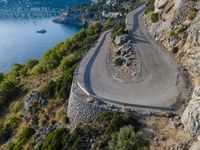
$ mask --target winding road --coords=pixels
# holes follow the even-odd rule
[[[91,96],[97,97],[105,102],[112,103],[129,106],[145,108],[161,109],[165,109],[174,108],[185,99],[185,83],[181,74],[179,70],[179,67],[175,60],[157,43],[152,39],[145,30],[142,23],[141,18],[144,13],[145,5],[143,5],[138,8],[132,12],[128,14],[127,19],[127,27],[134,43],[141,56],[142,61],[141,78],[143,79],[136,82],[123,82],[115,79],[110,72],[107,61],[110,54],[109,48],[111,47],[111,31],[104,32],[100,37],[96,44],[89,52],[82,61],[79,67],[78,71],[79,75],[78,80],[80,83]]]

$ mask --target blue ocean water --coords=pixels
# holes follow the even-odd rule
[[[40,59],[43,53],[54,46],[58,43],[64,41],[65,39],[70,37],[76,33],[80,30],[80,26],[70,25],[65,25],[57,24],[51,21],[53,19],[51,18],[42,18],[44,19],[24,20],[0,20],[0,72],[4,72],[4,73],[8,72],[11,68],[13,64],[18,63],[22,64],[24,63],[29,59]],[[48,31],[44,34],[40,34],[35,31],[40,30],[41,29],[45,29]]]

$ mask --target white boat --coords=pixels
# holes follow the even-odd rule
[[[48,32],[44,29],[40,29],[42,30],[37,30],[37,33],[44,33]]]

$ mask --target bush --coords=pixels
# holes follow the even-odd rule
[[[196,17],[198,10],[194,8],[193,7],[190,11],[188,18],[188,20],[192,20]]]
[[[42,89],[41,93],[43,97],[48,98],[53,98],[55,94],[56,90],[56,82],[52,80]]]
[[[4,74],[0,72],[0,84],[2,82],[4,78]]]
[[[12,129],[10,125],[4,123],[4,121],[0,119],[0,144],[1,144],[7,141],[8,139],[9,141],[9,139],[12,135],[13,130]]]
[[[156,0],[148,0],[147,3],[147,7],[145,11],[145,14],[148,14],[154,12],[154,1]]]
[[[9,150],[19,150],[23,149],[23,146],[29,141],[33,134],[35,134],[35,130],[34,129],[30,127],[26,127],[26,129],[25,127],[17,138],[17,142],[15,143],[10,144],[9,146]]]
[[[56,90],[60,97],[67,98],[69,95],[71,87],[71,85],[73,77],[73,73],[69,72],[71,71],[66,71],[63,76],[56,81],[57,83]]]
[[[59,150],[64,148],[65,144],[65,142],[68,142],[63,140],[66,138],[66,137],[68,133],[66,129],[64,128],[58,128],[60,129],[56,129],[48,135],[46,139],[39,145],[38,146],[36,149],[37,150]]]
[[[33,69],[31,68],[38,64],[38,60],[32,59],[28,60],[24,65],[27,69]]]
[[[114,62],[116,66],[122,66],[124,62],[124,59],[120,57],[116,59],[115,60]]]
[[[141,133],[135,132],[133,127],[129,125],[130,126],[126,126],[120,129],[120,131],[112,134],[112,138],[110,143],[109,145],[109,149],[112,150],[148,150],[149,144],[148,140],[147,140],[143,138]]]
[[[27,142],[35,132],[35,130],[34,129],[30,127],[25,127],[27,128],[24,128],[18,138],[18,141],[25,140]]]
[[[63,58],[63,60],[61,62],[61,67],[63,71],[68,70],[81,61],[82,57],[81,53],[74,53],[76,54],[72,54]]]
[[[151,21],[154,23],[158,22],[159,18],[159,13],[152,13],[151,16]]]
[[[133,148],[131,147],[135,146],[138,149],[146,148],[146,140],[142,139],[142,138],[141,134],[137,132],[137,126],[139,125],[137,121],[130,116],[121,113],[105,112],[101,112],[98,117],[90,123],[88,124],[83,125],[79,125],[70,132],[67,131],[67,129],[61,128],[56,129],[48,135],[46,139],[45,139],[38,145],[36,149],[39,150],[44,150],[49,149],[53,150],[62,149],[83,150],[92,148],[87,144],[88,140],[93,139],[94,143],[94,145],[93,149],[110,149],[109,144],[109,143],[115,143],[119,141],[114,141],[115,139],[111,140],[113,135],[116,133],[119,138],[123,143],[122,146],[126,141],[124,140],[135,140],[133,141],[127,141],[127,147]],[[126,132],[126,126],[130,126],[128,131]],[[125,137],[120,138],[123,133]],[[121,146],[120,142],[119,145],[115,145],[117,146]],[[140,143],[136,143],[134,142],[139,142]],[[128,136],[131,135],[130,137]]]
[[[11,81],[7,80],[4,80],[4,81],[0,83],[0,109],[1,109],[5,106],[10,103],[13,98],[20,92],[20,88],[18,87],[16,82]]]
[[[21,119],[15,116],[11,116],[8,120],[8,123],[10,127],[14,130],[14,129],[18,128],[19,125],[21,121]]]
[[[103,30],[105,31],[113,27],[113,22],[110,18],[106,20],[104,24]]]
[[[125,20],[123,19],[121,20],[115,24],[114,29],[113,27],[111,38],[112,36],[112,42],[114,42],[114,41],[117,35],[118,36],[124,34],[128,33],[127,32],[126,30],[125,32],[126,27]]]

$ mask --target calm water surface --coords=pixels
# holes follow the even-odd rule
[[[20,63],[20,64],[24,63],[29,59],[40,59],[43,53],[58,43],[65,40],[65,39],[70,37],[76,33],[80,30],[80,27],[72,25],[64,25],[53,23],[50,18],[42,18],[44,19],[24,20],[19,21],[17,20],[0,20],[0,72],[4,72],[5,73],[9,71],[14,63]],[[45,29],[48,31],[44,34],[39,34],[35,32],[40,29]]]

